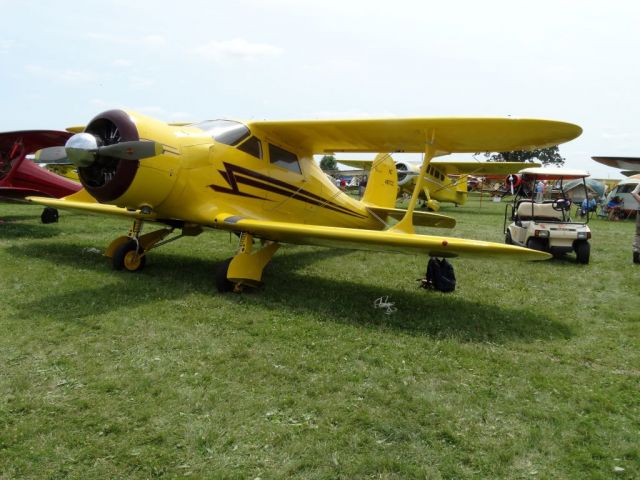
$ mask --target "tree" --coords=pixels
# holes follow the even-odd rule
[[[320,161],[320,167],[323,171],[327,171],[336,170],[337,168],[337,163],[336,158],[332,155],[324,155]]]
[[[486,152],[482,153],[489,161],[504,162],[534,162],[539,161],[545,166],[551,165],[560,166],[564,165],[566,159],[560,155],[558,146],[545,148],[526,151],[498,152]]]

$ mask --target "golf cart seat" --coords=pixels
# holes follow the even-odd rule
[[[542,221],[563,221],[563,217],[562,212],[554,209],[553,210],[552,203],[536,203],[529,200],[523,200],[518,204],[517,213],[517,219],[521,221],[531,220]]]

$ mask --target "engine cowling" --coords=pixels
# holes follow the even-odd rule
[[[510,174],[505,177],[505,185],[506,189],[512,193],[518,192],[518,189],[522,183],[522,176],[518,174]]]
[[[161,204],[174,187],[179,167],[180,150],[171,127],[165,123],[140,114],[118,110],[109,110],[98,115],[89,122],[83,132],[94,137],[98,147],[102,147],[130,141],[152,140],[163,145],[162,154],[141,160],[117,158],[99,153],[89,165],[79,167],[78,172],[81,183],[88,192],[100,202],[131,208],[149,207],[154,208]]]
[[[398,178],[398,185],[401,187],[409,183],[415,176],[419,174],[419,168],[414,164],[402,162],[396,162],[396,167]]]

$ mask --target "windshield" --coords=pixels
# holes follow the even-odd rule
[[[250,135],[249,129],[243,124],[239,122],[228,120],[211,120],[191,125],[193,127],[199,128],[209,135],[216,141],[231,146],[236,145],[242,140]]]

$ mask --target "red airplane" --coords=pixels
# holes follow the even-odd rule
[[[20,200],[32,195],[41,195],[60,198],[74,193],[81,189],[81,184],[60,176],[40,167],[25,157],[41,148],[64,145],[72,133],[63,131],[34,130],[32,131],[20,131],[0,133],[0,197]],[[52,223],[57,221],[58,213],[56,209],[46,208],[43,212],[41,218],[43,223]]]

